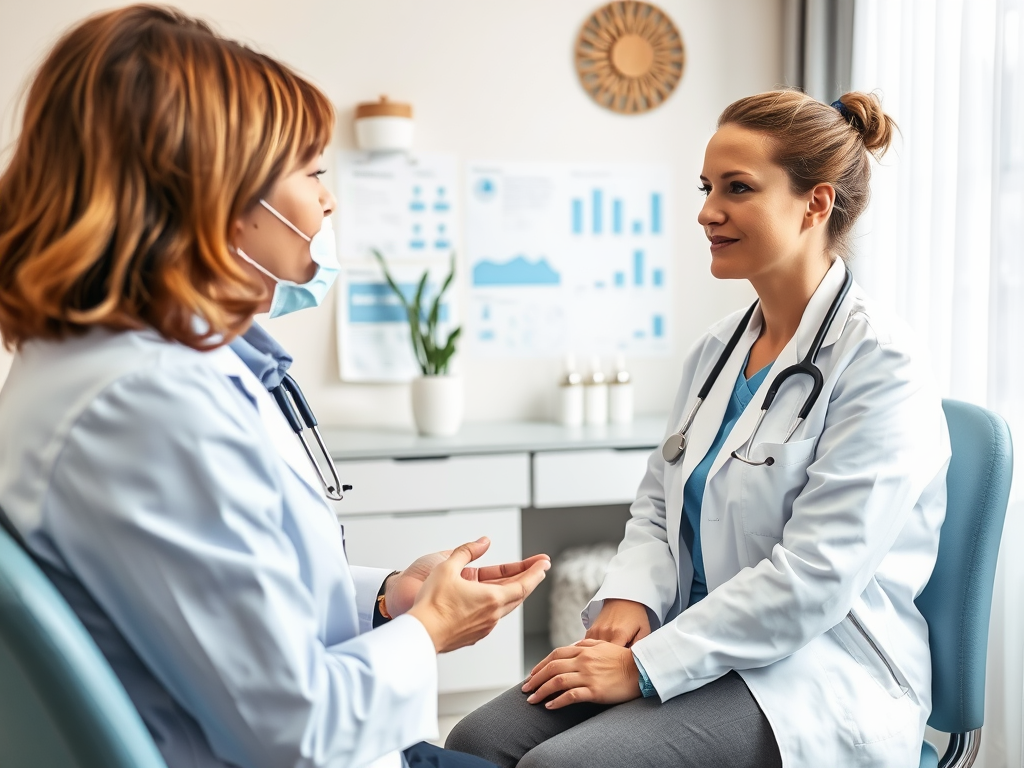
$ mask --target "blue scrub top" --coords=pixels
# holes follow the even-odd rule
[[[744,375],[747,365],[745,360],[738,376],[721,425],[714,441],[704,458],[694,469],[684,486],[683,511],[680,528],[681,545],[690,553],[693,566],[693,576],[687,608],[693,605],[708,595],[700,537],[700,526],[702,502],[708,475],[712,465],[735,423],[743,412],[769,371],[771,364],[767,365],[748,379]]]

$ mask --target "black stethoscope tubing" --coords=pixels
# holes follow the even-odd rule
[[[323,486],[328,498],[339,501],[343,499],[342,491],[350,490],[351,486],[341,484],[336,466],[318,428],[318,423],[311,408],[298,385],[290,374],[285,374],[278,386],[269,390],[293,431],[299,438],[302,445]],[[333,482],[328,481],[304,434],[304,428],[308,428],[313,434],[332,476]]]
[[[796,421],[786,437],[786,442],[810,412],[823,389],[824,377],[815,362],[840,306],[848,294],[853,280],[851,271],[846,266],[843,284],[837,293],[819,327],[807,353],[802,360],[780,372],[773,380],[765,397],[757,423],[746,443],[746,455],[742,456],[735,450],[731,456],[752,465],[772,465],[775,458],[769,457],[758,463],[749,458],[750,447],[760,425],[783,383],[794,375],[805,374],[812,377],[812,389],[805,399]],[[676,463],[685,451],[687,433],[699,408],[706,398],[747,328],[759,300],[756,300],[747,310],[699,391],[696,402],[688,414],[681,429],[668,437],[662,445],[663,458],[669,463]]]

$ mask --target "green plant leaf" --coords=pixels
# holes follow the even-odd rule
[[[428,318],[428,333],[436,348],[437,345],[436,332],[439,319],[439,314],[443,297],[453,281],[455,273],[455,256],[452,252],[450,263],[450,269],[439,291],[435,297]]]
[[[382,269],[385,278],[392,291],[396,294],[404,308],[408,309],[408,303],[403,293],[389,272],[386,262],[382,254],[377,249],[372,249],[373,254],[379,263]]]
[[[455,343],[461,332],[461,328],[454,329],[448,336],[445,344],[442,348],[437,337],[440,311],[444,295],[453,283],[455,272],[455,252],[451,254],[449,271],[439,291],[431,303],[429,311],[425,311],[423,304],[426,287],[429,277],[429,270],[425,271],[419,281],[414,295],[411,300],[406,297],[388,270],[386,260],[378,250],[372,248],[372,253],[380,265],[387,283],[401,303],[406,312],[414,355],[421,370],[424,375],[446,374],[451,357],[455,350]]]
[[[454,353],[455,349],[455,343],[461,333],[461,326],[453,330],[449,335],[443,349],[439,350],[437,358],[438,373],[446,373],[450,360]]]
[[[429,275],[429,271],[424,271],[416,290],[414,298],[409,311],[409,321],[410,327],[415,337],[418,349],[423,355],[419,357],[424,375],[431,375],[431,357],[429,353],[428,340],[424,337],[422,325],[423,316],[422,307],[423,296]]]
[[[418,364],[424,375],[429,375],[428,370],[428,361],[425,349],[423,344],[418,321],[416,319],[415,310],[411,307],[407,310],[407,315],[413,349]]]

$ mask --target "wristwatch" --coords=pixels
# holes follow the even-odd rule
[[[389,574],[382,583],[379,589],[374,606],[372,620],[372,627],[375,628],[393,619],[393,616],[388,611],[386,603],[386,589],[388,580],[401,572],[396,570]]]

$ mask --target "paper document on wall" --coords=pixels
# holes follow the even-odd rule
[[[467,172],[466,239],[470,300],[467,322],[472,353],[482,356],[554,356],[568,352],[603,354],[620,351],[631,354],[664,354],[670,351],[672,263],[671,220],[671,173],[667,166],[611,164],[593,165],[473,162]]]
[[[379,268],[374,263],[361,265],[343,264],[338,281],[338,298],[337,321],[340,372],[343,380],[357,382],[399,382],[408,381],[422,374],[414,356],[406,311],[385,281]],[[449,262],[438,264],[391,264],[388,269],[409,301],[414,295],[420,278],[425,270],[430,271],[423,304],[429,306],[448,273]],[[439,311],[440,340],[444,341],[455,326],[456,297],[450,287]]]
[[[390,272],[407,298],[411,299],[422,274],[429,269],[427,300],[432,300],[449,269],[458,236],[456,159],[451,155],[377,156],[349,152],[338,154],[338,242],[342,269],[338,282],[337,325],[339,372],[342,380],[357,382],[398,382],[410,380],[420,373],[413,354],[406,312],[386,282],[372,252],[379,251],[387,261]],[[457,282],[450,287],[441,306],[441,339],[457,324]]]

